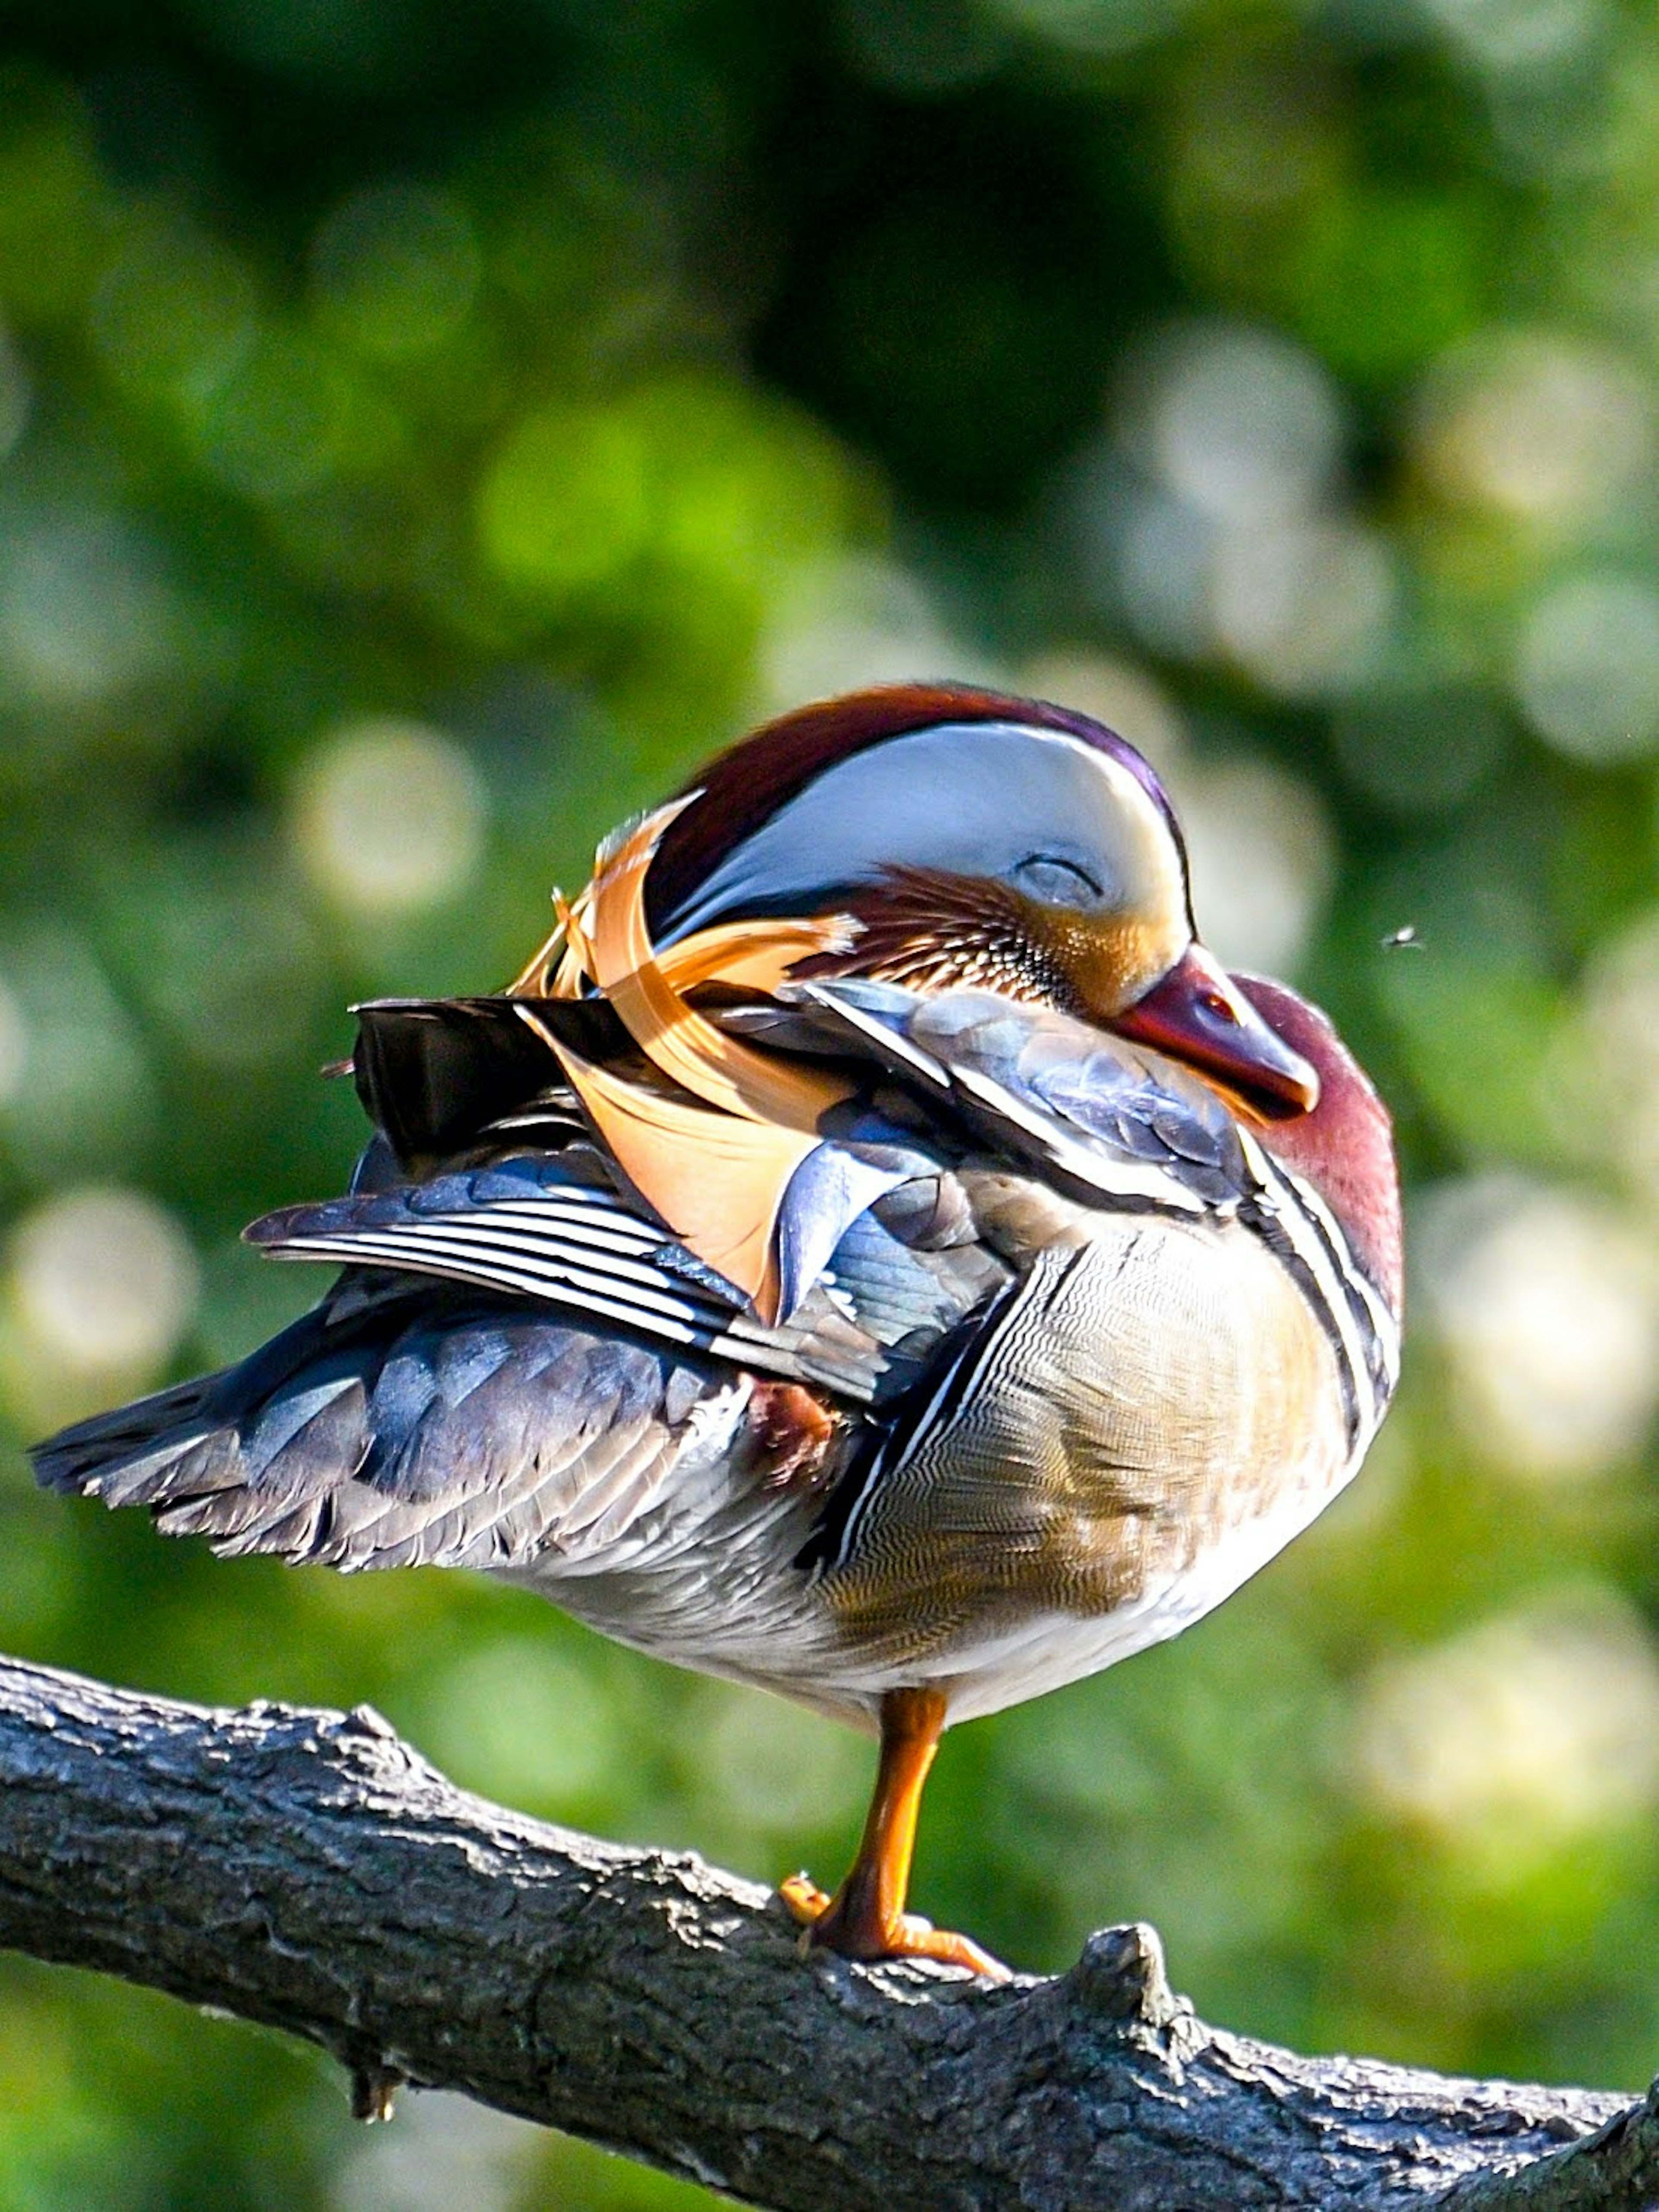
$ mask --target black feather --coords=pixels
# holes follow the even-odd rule
[[[612,1058],[629,1042],[614,1012],[602,1001],[520,1000],[505,996],[432,1000],[396,1000],[367,1002],[356,1007],[359,1032],[352,1063],[359,1101],[405,1167],[454,1154],[477,1141],[490,1125],[523,1110],[562,1078],[556,1060],[523,1010],[590,1059]]]

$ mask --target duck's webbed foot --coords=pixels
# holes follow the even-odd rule
[[[847,1958],[871,1961],[891,1958],[924,1958],[951,1965],[998,1982],[1011,1979],[1010,1969],[969,1936],[937,1928],[922,1916],[904,1911],[884,1922],[868,1912],[857,1912],[846,1905],[853,1878],[832,1898],[802,1873],[781,1883],[779,1894],[802,1929],[801,1949],[824,1948]]]

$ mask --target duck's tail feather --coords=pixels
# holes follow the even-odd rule
[[[73,1425],[30,1449],[36,1479],[47,1489],[100,1498],[110,1506],[147,1505],[171,1525],[228,1535],[229,1527],[217,1528],[210,1501],[216,1496],[258,1486],[306,1425],[291,1385],[303,1376],[306,1397],[319,1400],[310,1418],[313,1422],[327,1401],[361,1389],[363,1345],[328,1346],[326,1313],[320,1309],[307,1314],[247,1358],[229,1367],[176,1384]]]

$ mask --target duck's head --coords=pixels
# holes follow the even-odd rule
[[[855,945],[833,965],[933,990],[969,984],[1055,1004],[1186,1063],[1268,1119],[1304,1114],[1318,1100],[1318,1075],[1202,947],[1193,923],[1185,848],[1172,807],[1150,765],[1121,737],[1085,716],[1058,707],[964,687],[903,685],[866,690],[801,709],[767,726],[719,757],[694,782],[698,797],[666,829],[651,865],[646,894],[653,935],[664,946],[714,925],[756,916],[851,913],[861,927]]]

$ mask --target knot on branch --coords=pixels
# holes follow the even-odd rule
[[[1137,1923],[1097,1930],[1088,1938],[1078,1962],[1064,1978],[1063,1987],[1075,2005],[1098,2018],[1122,2026],[1139,2025],[1160,2031],[1188,2008],[1169,1984],[1162,1942],[1157,1930],[1147,1923]]]
[[[349,1795],[363,1788],[398,1790],[439,1777],[432,1767],[381,1713],[365,1703],[341,1713],[261,1698],[234,1712],[216,1714],[224,1754],[242,1755],[316,1796],[325,1778]]]

